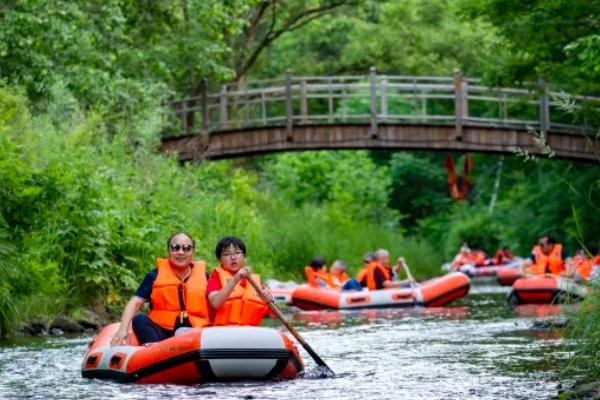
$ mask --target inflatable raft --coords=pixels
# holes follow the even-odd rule
[[[499,272],[510,270],[517,270],[523,261],[522,258],[516,257],[509,263],[500,265],[475,266],[474,264],[465,264],[459,267],[457,271],[464,273],[471,278],[488,277],[492,277],[497,276]],[[448,271],[452,270],[451,263],[447,263],[442,266],[442,270],[446,270]]]
[[[132,333],[132,345],[110,346],[110,341],[120,324],[116,323],[104,328],[91,342],[82,364],[82,376],[86,378],[113,379],[120,382],[188,384],[228,380],[253,379],[293,379],[303,371],[304,366],[296,347],[285,334],[269,328],[244,326],[240,327],[212,327],[200,329],[194,329],[182,334],[153,344],[140,346]]]
[[[512,286],[515,282],[517,280],[523,277],[519,268],[510,268],[512,269],[505,268],[507,269],[502,269],[497,272],[496,276],[498,283],[502,286]]]
[[[281,304],[290,305],[291,303],[291,295],[294,289],[298,287],[297,283],[293,281],[282,282],[277,280],[271,279],[267,279],[266,283],[272,295],[275,302],[281,305]]]
[[[343,291],[317,289],[306,285],[299,286],[292,293],[292,305],[305,310],[338,309],[378,308],[399,307],[411,307],[415,306],[436,307],[444,305],[464,296],[469,292],[470,280],[464,273],[454,272],[441,277],[433,279],[417,285],[415,288],[399,288],[370,291],[366,289],[362,291]]]
[[[588,290],[585,286],[575,283],[571,280],[558,277],[548,276],[537,276],[533,277],[521,278],[515,281],[511,291],[508,296],[508,302],[512,304],[541,304],[576,302],[582,299],[587,295]]]
[[[523,258],[515,257],[510,263],[499,265],[492,265],[476,266],[472,264],[468,264],[462,265],[457,270],[471,278],[477,278],[498,276],[498,274],[504,271],[510,271],[517,270],[523,261]]]

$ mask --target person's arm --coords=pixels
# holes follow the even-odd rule
[[[233,279],[230,279],[227,283],[222,289],[212,292],[208,294],[208,299],[213,309],[219,309],[227,299],[237,284],[251,274],[251,271],[247,268],[242,268],[234,275]],[[273,300],[273,297],[268,288],[263,287],[262,288],[262,296],[269,302]]]
[[[120,324],[118,329],[111,341],[111,345],[127,344],[129,335],[129,327],[133,318],[141,308],[145,302],[145,299],[138,297],[134,295],[129,301],[126,306],[124,310],[122,315]]]
[[[208,298],[211,305],[214,309],[218,309],[227,299],[238,283],[248,276],[249,272],[247,268],[242,268],[235,274],[233,278],[229,280],[225,286],[219,290],[209,293]]]
[[[531,266],[536,263],[534,253],[532,252],[528,258],[524,260],[521,264],[520,270],[521,274],[525,276],[532,275]]]

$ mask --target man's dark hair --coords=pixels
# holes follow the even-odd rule
[[[243,241],[239,238],[232,236],[228,236],[221,239],[217,244],[215,250],[215,254],[217,259],[221,258],[222,253],[231,246],[240,250],[241,250],[245,257],[246,254],[246,247]]]
[[[547,243],[550,244],[556,244],[556,242],[553,236],[549,235],[541,235],[539,238],[539,240],[546,238]]]
[[[325,259],[322,257],[315,257],[310,261],[309,266],[316,270],[322,268],[326,263]]]

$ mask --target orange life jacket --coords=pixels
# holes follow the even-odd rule
[[[512,260],[513,259],[513,255],[510,251],[498,250],[495,256],[494,260],[494,264],[497,265],[502,265]]]
[[[592,264],[595,265],[600,265],[600,255],[596,255],[593,259]]]
[[[251,284],[244,280],[237,284],[224,303],[215,311],[213,325],[249,325],[258,326],[269,308]],[[215,270],[218,274],[221,282],[222,289],[226,286],[229,280],[233,279],[233,274],[222,268],[218,268]],[[259,275],[252,274],[252,278],[262,287]]]
[[[171,266],[168,259],[157,259],[156,263],[158,272],[157,277],[153,284],[150,301],[151,309],[149,316],[153,322],[168,330],[174,330],[177,318],[181,318],[178,323],[182,324],[187,317],[192,327],[202,327],[209,324],[206,291],[207,283],[205,269],[205,264],[202,260],[194,262],[189,276],[184,282],[176,275]]]
[[[308,285],[315,288],[324,288],[317,283],[319,279],[326,283],[329,288],[333,288],[334,286],[333,281],[331,277],[328,273],[324,272],[317,271],[308,265],[305,269],[305,273],[307,280]]]
[[[538,244],[533,248],[532,252],[535,257],[535,263],[530,266],[532,273],[542,275],[547,272],[555,275],[559,275],[565,270],[564,262],[562,255],[562,244],[555,244],[550,254],[546,255],[542,252],[541,248]]]
[[[460,252],[455,258],[452,263],[453,267],[459,267],[466,264],[473,262],[473,258],[471,254],[472,253]]]
[[[346,272],[342,272],[337,274],[331,273],[329,274],[330,276],[331,285],[335,288],[337,289],[341,289],[341,288],[349,279],[349,277]]]
[[[481,266],[485,265],[486,257],[486,256],[485,252],[481,251],[476,251],[472,253],[472,262],[477,266]]]
[[[589,259],[588,259],[578,263],[577,268],[576,270],[579,276],[588,280],[590,279],[593,265],[593,260]]]
[[[384,277],[384,280],[390,280],[391,278],[390,271],[386,268],[379,262],[373,261],[360,271],[357,276],[357,281],[361,283],[366,279],[366,287],[370,290],[377,290],[375,275],[375,271],[378,269],[381,271]]]

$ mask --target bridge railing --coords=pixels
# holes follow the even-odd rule
[[[375,138],[381,124],[432,124],[455,125],[456,139],[461,139],[463,126],[479,126],[576,133],[588,132],[590,123],[582,120],[580,111],[585,109],[600,110],[600,98],[581,96],[569,96],[561,92],[551,91],[543,80],[527,89],[517,88],[492,88],[481,85],[481,80],[463,77],[457,70],[452,77],[378,75],[373,68],[366,75],[295,77],[289,74],[282,78],[252,81],[242,85],[232,84],[223,85],[217,90],[210,90],[206,84],[200,96],[181,99],[170,103],[181,121],[183,134],[209,134],[216,131],[272,126],[282,126],[291,131],[295,125],[325,124],[368,124]]]

